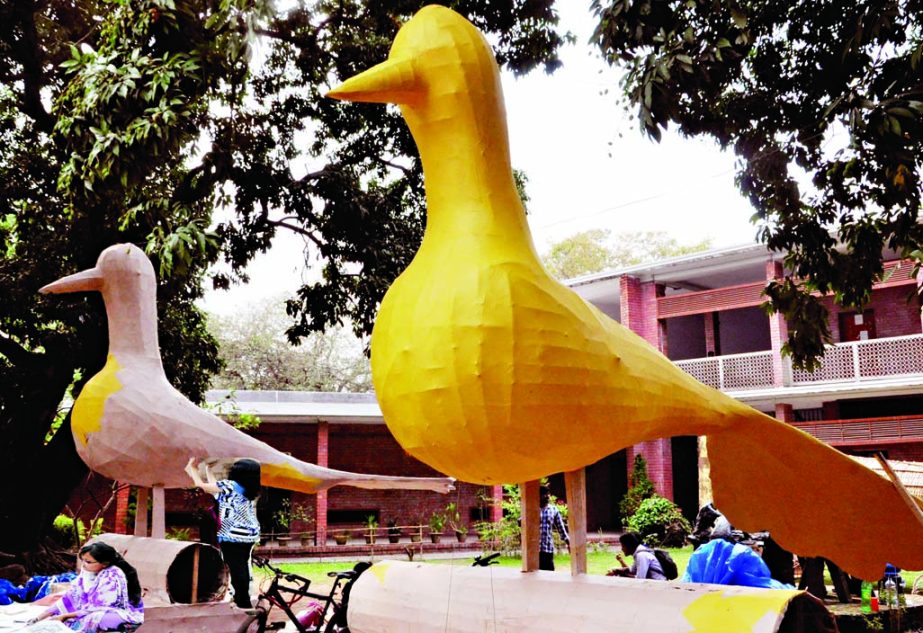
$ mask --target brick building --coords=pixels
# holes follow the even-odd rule
[[[761,411],[797,426],[846,453],[865,455],[880,451],[893,460],[923,460],[923,325],[920,308],[912,296],[919,281],[912,276],[912,264],[895,260],[887,261],[885,280],[874,287],[871,302],[861,314],[841,308],[828,299],[824,302],[830,313],[828,325],[836,344],[825,353],[822,368],[812,373],[794,370],[780,352],[787,335],[785,320],[778,314],[770,316],[759,307],[764,301],[761,293],[767,282],[782,275],[781,259],[757,245],[710,251],[612,272],[599,273],[568,282],[574,291],[643,337],[688,373]],[[675,500],[690,515],[698,504],[697,439],[679,437],[648,442],[628,450],[629,461],[637,451],[645,456],[659,494]]]
[[[822,368],[813,374],[794,370],[780,352],[787,326],[779,315],[769,316],[760,308],[764,284],[783,273],[778,259],[758,245],[711,251],[570,280],[572,289],[644,338],[692,376],[764,412],[791,423],[846,452],[863,455],[882,450],[892,460],[923,460],[923,322],[918,304],[908,299],[916,287],[910,263],[888,261],[886,280],[875,287],[870,305],[860,314],[841,309],[828,300],[830,330],[837,343],[825,354]],[[430,476],[435,472],[404,452],[389,433],[373,395],[236,391],[236,409],[257,414],[263,422],[253,435],[299,458],[338,469],[396,475]],[[261,504],[264,531],[274,531],[274,513],[288,505],[300,506],[313,523],[289,526],[291,531],[316,530],[319,544],[338,528],[360,526],[370,514],[383,526],[391,519],[401,525],[426,524],[431,513],[454,501],[467,523],[499,513],[488,499],[500,497],[500,489],[459,482],[456,491],[446,496],[428,492],[370,491],[340,486],[318,496],[270,490]],[[692,517],[698,507],[698,443],[696,437],[676,437],[647,442],[609,456],[587,467],[587,521],[589,531],[619,529],[618,503],[627,488],[627,474],[636,452],[644,455],[658,493],[677,502]],[[193,521],[179,490],[168,494],[168,525],[188,525]],[[563,475],[551,476],[552,492],[564,498]],[[123,516],[128,505],[124,492],[116,505]],[[211,392],[208,400],[219,402],[227,393]]]

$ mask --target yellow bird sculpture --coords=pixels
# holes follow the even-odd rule
[[[579,469],[619,450],[647,440],[677,435],[707,435],[715,503],[737,527],[747,530],[770,529],[780,544],[802,555],[826,556],[862,578],[877,579],[888,561],[913,569],[923,568],[923,526],[890,482],[812,437],[696,381],[641,339],[547,275],[536,254],[510,166],[507,129],[498,67],[486,39],[465,18],[442,6],[427,6],[399,30],[386,61],[350,79],[327,94],[337,99],[398,104],[418,147],[426,177],[427,223],[419,252],[384,297],[371,339],[373,382],[387,424],[405,450],[436,469],[461,480],[489,484],[534,480],[552,473]]]
[[[129,244],[118,244],[103,250],[94,268],[65,277],[40,289],[42,293],[101,291],[106,306],[109,332],[109,354],[104,368],[87,382],[73,406],[71,422],[77,453],[92,470],[112,479],[147,487],[183,488],[192,486],[184,468],[191,456],[204,457],[206,462],[226,464],[244,456],[261,461],[263,485],[311,493],[338,485],[375,489],[417,489],[447,492],[452,488],[452,479],[380,476],[333,470],[298,460],[247,435],[191,402],[169,384],[163,369],[158,342],[156,302],[156,281],[153,267],[141,249]]]

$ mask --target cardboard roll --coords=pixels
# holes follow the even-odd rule
[[[228,586],[229,574],[218,549],[210,545],[194,542],[106,533],[93,538],[90,542],[101,541],[111,545],[137,570],[142,587],[145,604],[153,602],[170,603],[193,603],[218,601],[224,598]]]

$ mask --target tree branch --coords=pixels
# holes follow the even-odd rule
[[[20,25],[22,38],[17,49],[23,70],[23,79],[24,87],[20,109],[23,113],[31,117],[42,131],[49,133],[53,130],[55,118],[45,109],[41,99],[44,55],[40,43],[35,21],[35,13],[38,9],[38,4],[31,2],[18,3],[13,12],[14,18]]]

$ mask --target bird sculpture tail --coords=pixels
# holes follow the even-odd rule
[[[905,569],[923,569],[923,522],[891,481],[798,429],[755,411],[741,407],[740,419],[723,431],[707,435],[707,450],[716,505],[737,528],[747,531],[771,530],[774,539],[785,548],[804,556],[820,556],[830,559],[852,575],[869,580],[878,579],[883,573],[883,561],[889,561]]]
[[[414,477],[377,475],[349,472],[326,468],[298,460],[286,455],[247,455],[261,462],[261,485],[312,494],[339,485],[344,485],[358,488],[387,490],[396,489],[423,490],[446,493],[454,489],[454,479],[445,477]],[[229,468],[239,458],[205,459],[217,477],[224,478]]]

